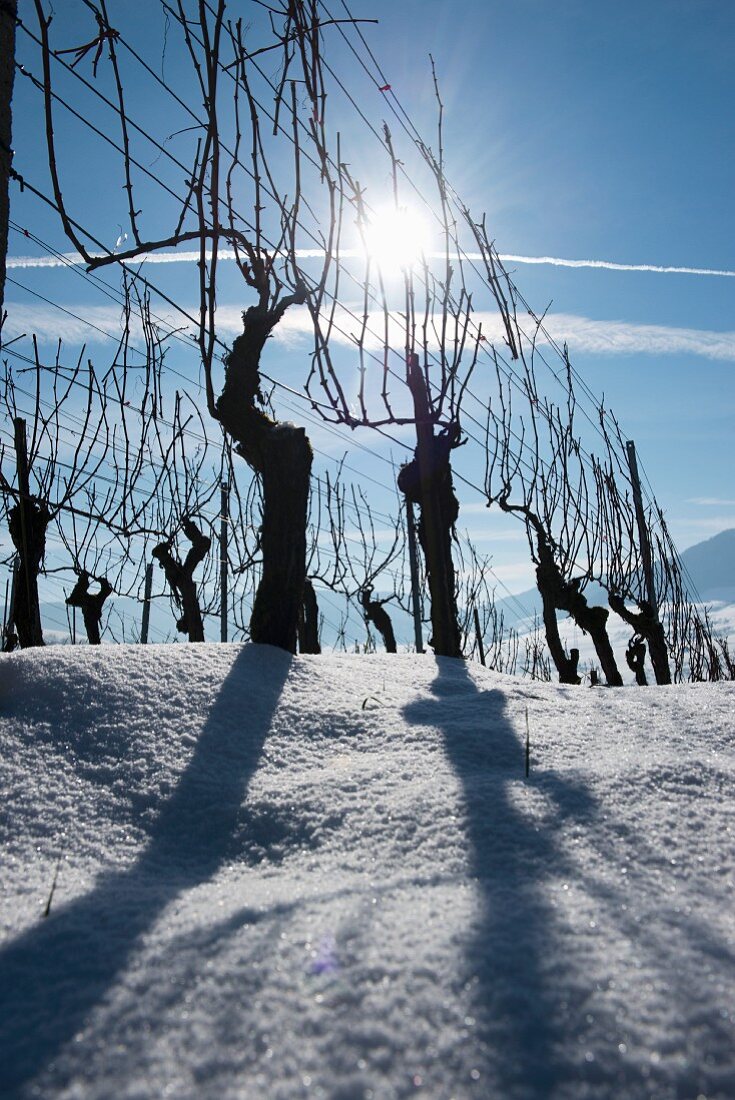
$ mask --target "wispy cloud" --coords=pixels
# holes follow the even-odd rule
[[[630,323],[620,320],[600,320],[572,314],[551,314],[544,322],[555,341],[567,343],[572,353],[586,352],[601,355],[679,355],[729,362],[735,361],[735,331],[716,331]],[[73,341],[90,343],[102,341],[106,335],[118,340],[121,329],[121,309],[113,306],[70,305],[62,309],[6,301],[8,320],[3,334],[6,341],[21,333],[35,332],[39,339]],[[313,338],[310,317],[305,307],[294,307],[288,311],[274,331],[274,339],[281,344],[298,345]],[[240,305],[220,305],[217,311],[217,332],[227,342],[242,331],[242,310]],[[331,335],[335,346],[354,347],[359,324],[344,308],[336,313],[337,326]],[[473,316],[476,324],[481,323],[487,340],[500,342],[503,335],[498,315],[478,313]],[[376,352],[382,348],[384,336],[382,316],[376,315],[366,341],[366,350]],[[178,327],[187,323],[182,314],[161,305],[154,312],[164,326]],[[388,337],[390,346],[400,349],[406,341],[398,314],[389,319]],[[192,317],[196,315],[196,307],[190,304],[185,311]]]
[[[672,521],[670,526],[678,525],[683,528],[693,528],[705,532],[716,533],[723,530],[728,530],[735,529],[735,515],[725,515],[720,515],[696,518],[680,517]]]
[[[515,564],[493,566],[493,573],[496,578],[517,593],[531,587],[534,582],[534,569],[531,563],[520,562]]]
[[[66,343],[99,343],[109,340],[118,341],[123,331],[123,311],[121,306],[93,306],[85,304],[53,305],[10,302],[6,298],[5,305],[8,315],[3,331],[3,337],[5,344],[21,334],[35,334],[40,341],[49,340],[55,342],[59,339]],[[226,341],[242,332],[242,308],[238,306],[220,306],[217,311],[217,332]],[[298,311],[294,309],[287,314],[288,320],[278,326],[273,335],[281,343],[300,341],[310,332],[307,316],[300,320],[293,318]],[[186,325],[186,315],[165,306],[153,307],[153,316],[164,332]],[[135,343],[142,335],[138,319],[134,315],[131,319],[131,338]],[[190,317],[196,317],[197,308],[183,307]]]
[[[717,331],[654,325],[635,324],[619,320],[598,320],[570,314],[551,314],[544,323],[557,342],[566,341],[572,349],[600,354],[626,354],[687,355],[727,361],[735,360],[735,331]]]
[[[119,340],[122,329],[122,307],[74,305],[63,307],[10,302],[6,299],[4,307],[9,315],[3,329],[3,339],[5,343],[24,333],[30,336],[34,332],[40,341],[51,340],[55,342],[59,339],[66,343],[99,343],[108,339]]]
[[[684,550],[692,545],[726,531],[735,530],[735,514],[731,515],[720,515],[696,518],[680,517],[669,517],[668,523],[671,534],[680,550]]]
[[[460,506],[460,518],[459,522],[462,534],[466,535],[475,545],[486,544],[491,548],[501,543],[526,543],[527,539],[525,529],[519,524],[518,529],[514,531],[494,531],[491,525],[484,527],[477,525],[462,526],[463,522],[474,510],[472,502],[468,503],[463,502]]]
[[[729,499],[725,499],[714,497],[696,497],[688,499],[684,502],[700,506],[729,507],[735,507],[735,500]]]

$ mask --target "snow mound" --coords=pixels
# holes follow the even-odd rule
[[[3,1097],[104,1098],[174,1097],[359,1100],[498,1098],[730,1098],[735,1095],[735,981],[733,745],[734,684],[606,691],[545,685],[500,676],[474,665],[422,655],[293,657],[267,647],[228,645],[55,648],[0,657],[0,770],[3,790],[0,973],[0,1092]],[[525,776],[526,729],[530,732],[530,777]]]

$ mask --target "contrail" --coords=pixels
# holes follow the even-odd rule
[[[735,271],[724,269],[716,269],[679,266],[666,266],[646,264],[627,264],[601,260],[585,259],[579,260],[554,257],[533,257],[505,254],[499,257],[504,262],[515,262],[527,264],[542,264],[575,268],[599,268],[620,271],[626,271],[649,272],[663,274],[678,274],[729,277],[735,277]],[[476,259],[481,257],[474,255],[468,258]]]
[[[547,265],[574,268],[587,268],[629,272],[640,272],[718,277],[735,277],[735,270],[646,264],[628,264],[596,259],[571,259],[547,256],[525,256],[513,254],[501,254],[500,259],[505,263],[514,263],[534,265]],[[81,257],[74,252],[57,256],[7,256],[6,268],[50,268],[83,264]],[[135,262],[145,261],[152,264],[191,262],[199,260],[200,252],[191,250],[151,253],[136,258]],[[298,249],[295,256],[299,259],[321,259],[325,253],[319,249]],[[463,253],[463,258],[472,261],[482,260],[481,253]],[[355,258],[362,254],[352,250],[342,250],[342,258]],[[234,251],[224,250],[219,253],[219,259],[234,259]],[[429,259],[444,259],[444,253],[431,253]]]

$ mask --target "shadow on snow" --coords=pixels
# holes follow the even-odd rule
[[[131,868],[101,873],[92,891],[53,912],[0,951],[0,1046],[3,1052],[0,1079],[3,1097],[17,1094],[47,1068],[68,1041],[82,1028],[92,1009],[102,1001],[140,942],[167,905],[183,891],[211,879],[228,856],[246,790],[255,770],[291,664],[290,654],[248,644],[240,651],[211,709],[192,756],[172,796],[164,803],[151,831],[149,842]]]
[[[553,823],[538,821],[523,805],[521,784],[541,785],[543,796],[552,802],[555,818],[590,818],[596,807],[586,789],[549,771],[525,781],[525,748],[521,731],[515,731],[506,714],[506,698],[501,690],[478,691],[463,660],[437,659],[437,674],[431,687],[435,699],[418,701],[403,710],[408,721],[436,726],[443,733],[447,757],[461,785],[469,869],[477,890],[477,915],[468,936],[465,957],[466,979],[476,1014],[474,1033],[481,1075],[476,1087],[477,1096],[549,1097],[570,1072],[563,1053],[567,1008],[554,985],[555,915],[549,896],[547,877],[567,860],[555,843]]]

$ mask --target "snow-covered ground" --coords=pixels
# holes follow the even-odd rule
[[[735,684],[611,690],[563,687],[510,679],[473,665],[421,655],[292,657],[267,647],[226,645],[55,648],[0,658],[0,771],[2,775],[2,941],[0,945],[0,1093],[3,1097],[114,1098],[174,1097],[355,1100],[582,1098],[732,1098],[735,1094],[734,742]],[[530,733],[530,777],[525,777],[526,714]],[[43,915],[60,858],[49,917]]]

